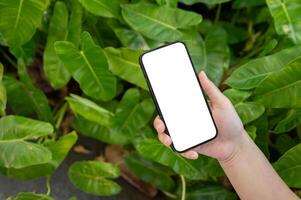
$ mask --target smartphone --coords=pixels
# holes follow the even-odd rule
[[[210,109],[203,93],[203,91],[196,72],[194,68],[186,46],[183,42],[177,41],[146,52],[140,56],[139,61],[145,78],[160,117],[164,123],[166,133],[170,135],[172,142],[172,148],[177,152],[183,152],[214,139],[217,135],[217,129],[211,114]]]

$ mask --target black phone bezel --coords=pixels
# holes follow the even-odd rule
[[[174,42],[163,45],[153,49],[147,51],[143,53],[139,56],[139,63],[141,67],[142,71],[146,81],[152,97],[154,103],[159,116],[165,125],[165,133],[169,135],[170,136],[169,132],[167,127],[159,105],[157,101],[157,99],[154,92],[142,61],[142,57],[146,54],[151,52],[165,47],[171,45],[178,43],[179,43],[183,44],[187,53],[192,67],[196,78],[199,85],[204,98],[206,103],[207,109],[208,109],[215,128],[215,136],[203,142],[197,144],[182,151],[178,151],[174,146],[172,142],[171,146],[172,148],[175,152],[182,153],[192,149],[198,146],[209,142],[216,138],[218,134],[218,130],[215,122],[209,105],[205,97],[205,94],[198,77],[197,73],[195,69],[190,55],[187,47],[185,43],[181,41],[174,41]]]

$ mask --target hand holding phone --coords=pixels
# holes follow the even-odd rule
[[[202,91],[201,85],[198,80],[196,73],[193,66],[186,47],[184,43],[180,42],[176,42],[144,53],[140,58],[140,63],[160,116],[165,125],[166,131],[171,137],[173,149],[178,152],[183,152],[209,141],[213,139],[217,136],[217,130],[209,109],[208,105]]]

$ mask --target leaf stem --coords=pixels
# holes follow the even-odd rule
[[[51,192],[51,188],[50,181],[51,176],[47,176],[46,179],[46,183],[47,191],[48,192],[45,194],[49,196]]]
[[[177,196],[173,194],[166,191],[162,191],[163,194],[172,199],[177,199]]]
[[[15,68],[17,69],[18,67],[17,68],[17,63],[7,55],[7,53],[2,49],[0,49],[0,52],[5,59]]]
[[[186,183],[185,179],[183,175],[180,175],[181,180],[182,184],[182,191],[181,200],[185,200],[186,192]]]
[[[65,102],[57,112],[54,118],[55,118],[55,126],[56,130],[58,130],[65,115],[68,105],[66,102]]]
[[[221,4],[218,4],[217,10],[214,22],[216,24],[218,21],[220,17],[221,9]]]

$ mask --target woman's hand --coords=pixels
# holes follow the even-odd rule
[[[225,96],[220,91],[207,77],[203,71],[199,73],[199,79],[203,88],[205,92],[208,96],[210,101],[209,102],[212,114],[218,130],[218,136],[213,140],[194,148],[195,149],[182,153],[183,156],[190,159],[195,159],[198,157],[198,153],[212,157],[217,159],[221,161],[230,159],[236,152],[238,148],[241,138],[242,134],[245,134],[243,125],[230,100]],[[171,145],[171,140],[169,136],[164,133],[165,127],[163,121],[157,116],[154,121],[154,126],[157,131],[159,139],[162,143],[168,146]],[[201,132],[198,134],[202,134]]]

